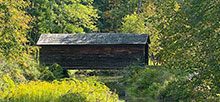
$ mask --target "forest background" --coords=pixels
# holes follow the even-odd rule
[[[220,96],[220,11],[220,0],[0,0],[0,76],[4,76],[6,74],[16,83],[34,80],[44,79],[46,78],[41,76],[47,72],[49,73],[50,67],[44,67],[39,65],[38,57],[39,47],[36,46],[36,42],[42,33],[94,33],[98,32],[107,33],[126,33],[149,34],[151,39],[150,52],[150,57],[155,65],[161,65],[165,69],[158,74],[158,69],[148,69],[135,72],[130,81],[126,81],[131,85],[131,95],[135,96],[133,88],[147,90],[142,95],[147,93],[148,97],[155,99],[172,100],[179,101],[183,100],[198,101],[218,101]],[[148,85],[145,83],[135,82],[134,78],[140,78],[142,82],[150,74],[154,75],[163,74],[168,69],[171,74],[164,82],[158,79]],[[153,92],[149,96],[150,88],[154,84],[158,84],[159,87],[153,88]],[[5,81],[0,81],[1,85],[4,86]],[[55,76],[51,79],[58,79]],[[139,86],[143,84],[147,86]]]

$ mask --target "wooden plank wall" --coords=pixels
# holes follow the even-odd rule
[[[106,69],[122,68],[132,63],[138,62],[138,58],[140,63],[144,63],[146,58],[145,55],[145,45],[72,45],[66,46],[68,45],[63,46],[59,45],[54,46],[44,45],[46,46],[41,46],[40,51],[40,60],[41,64],[50,65],[54,63],[59,63],[62,67],[66,68],[87,69],[91,69],[89,68],[96,69],[101,69],[108,68]]]

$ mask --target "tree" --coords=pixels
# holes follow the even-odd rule
[[[161,24],[161,23],[167,21],[165,20],[166,18],[162,16],[164,15],[162,11],[172,12],[174,10],[170,8],[173,4],[174,1],[172,0],[157,1],[153,0],[144,0],[146,1],[141,1],[143,2],[138,4],[142,4],[142,7],[139,8],[138,15],[135,11],[133,14],[129,15],[128,15],[123,18],[122,25],[120,28],[120,32],[127,33],[134,33],[145,34],[149,34],[150,36],[151,41],[150,48],[150,53],[154,55],[156,55],[156,59],[158,59],[158,52],[160,51],[161,47],[159,46],[160,44],[159,37],[160,39],[159,29],[156,28]],[[168,7],[164,10],[161,9],[163,5],[164,8],[165,6]],[[152,57],[154,56],[150,56]]]
[[[119,29],[122,24],[122,18],[129,14],[132,14],[135,10],[136,12],[137,7],[139,3],[138,0],[94,0],[94,7],[98,9],[99,10],[99,14],[101,17],[98,22],[98,26],[100,30],[100,32],[108,32],[106,33],[113,32],[120,32]]]
[[[146,6],[142,6],[140,14],[133,14],[125,17],[121,30],[124,32],[141,33],[147,33],[151,35],[151,39],[153,36],[153,46],[154,51],[158,51],[157,57],[160,58],[160,61],[165,68],[181,69],[185,70],[179,76],[183,76],[187,74],[187,76],[192,76],[186,80],[180,80],[174,85],[179,86],[183,86],[189,95],[185,100],[196,101],[215,101],[219,94],[220,82],[219,83],[220,75],[219,67],[220,65],[220,22],[220,1],[218,0],[209,1],[205,0],[190,0],[186,1],[178,0],[163,0],[151,1],[151,0],[145,3]],[[157,40],[154,40],[155,36]]]
[[[179,9],[171,15],[166,15],[168,21],[160,24],[162,25],[158,28],[162,36],[161,36],[160,40],[162,49],[160,53],[162,56],[162,60],[164,65],[169,68],[185,69],[185,71],[189,73],[193,73],[192,79],[186,84],[189,91],[193,100],[202,101],[206,100],[210,101],[215,99],[219,93],[220,84],[219,80],[220,78],[219,74],[220,74],[219,66],[220,66],[220,23],[220,1],[218,0],[208,1],[210,0],[190,0],[179,3],[181,5]]]
[[[29,23],[32,18],[32,17],[26,14],[28,13],[22,10],[29,4],[22,0],[16,1],[18,0],[0,0],[0,60],[2,60],[0,71],[2,72],[1,74],[5,73],[9,73],[12,77],[19,80],[23,78],[23,77],[27,79],[36,79],[38,72],[35,67],[37,64],[32,56],[36,54],[37,48],[28,45],[29,42],[27,38],[27,34],[29,27],[30,29]]]
[[[93,0],[32,0],[30,7],[26,10],[30,13],[29,14],[35,17],[35,21],[32,23],[33,27],[33,28],[30,33],[34,42],[36,42],[40,34],[45,33],[81,33],[97,31],[98,29],[96,26],[97,21],[98,17],[97,10],[92,6],[93,2]]]

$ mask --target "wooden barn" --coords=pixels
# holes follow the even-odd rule
[[[60,65],[64,68],[69,69],[120,69],[125,67],[133,63],[148,64],[148,46],[150,43],[149,36],[146,34],[128,34],[106,33],[87,33],[85,34],[42,34],[38,40],[37,45],[40,46],[40,56],[39,54],[40,63],[46,65],[50,65],[54,63],[58,63]]]

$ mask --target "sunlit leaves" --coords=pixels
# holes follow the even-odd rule
[[[32,56],[32,55],[36,54],[36,51],[37,47],[33,47],[28,45],[29,41],[27,38],[27,30],[32,27],[29,24],[32,18],[31,16],[27,15],[27,12],[23,11],[28,4],[29,3],[22,0],[17,1],[15,0],[1,0],[0,5],[0,16],[1,14],[0,21],[0,58],[4,59],[5,61],[4,63],[10,64],[12,66],[18,65],[13,69],[19,69],[29,71],[33,71],[32,67],[35,66],[29,62],[34,61],[35,61]],[[5,66],[1,66],[2,69],[0,71],[11,73],[11,75],[18,72],[14,70],[6,71],[7,65]],[[29,76],[28,74],[26,77]]]
[[[120,32],[120,29],[122,18],[129,14],[133,14],[132,13],[137,11],[138,0],[94,0],[94,5],[97,9],[98,7],[99,12],[98,12],[101,17],[99,20],[98,27],[99,27],[101,32]]]
[[[175,0],[175,6],[174,4],[175,8],[174,6],[174,11],[179,11],[180,7],[180,6]]]
[[[36,1],[32,1],[32,5],[28,10],[28,11],[32,16],[36,17],[36,22],[33,26],[37,27],[37,33],[81,33],[93,31],[97,31],[96,23],[98,18],[97,10],[92,6],[93,0],[86,0],[88,1],[80,0],[59,0],[55,1],[55,0],[50,1],[46,0],[38,0]]]
[[[219,80],[219,58],[220,54],[219,50],[219,40],[220,38],[218,30],[220,27],[219,23],[220,19],[219,10],[220,4],[219,0],[215,1],[199,0],[191,0],[189,1],[185,1],[181,3],[178,8],[175,3],[174,7],[175,12],[172,13],[172,15],[164,13],[162,13],[166,15],[166,19],[168,19],[167,23],[165,22],[161,24],[166,25],[166,27],[159,28],[161,32],[160,32],[162,36],[160,45],[163,49],[160,53],[162,57],[162,60],[167,67],[174,68],[181,68],[186,69],[187,72],[191,73],[196,72],[200,74],[195,76],[194,76],[192,81],[187,87],[191,90],[195,91],[190,95],[194,95],[201,98],[195,100],[204,99],[213,99],[210,97],[216,97],[217,89],[220,87],[220,83],[215,80]],[[202,95],[198,95],[199,92]]]
[[[0,28],[1,35],[0,42],[2,51],[4,51],[5,52],[0,52],[4,54],[4,57],[6,57],[9,59],[11,59],[11,57],[16,55],[21,56],[23,56],[18,54],[25,54],[22,52],[26,52],[27,48],[28,49],[32,47],[25,46],[28,41],[26,37],[27,29],[30,28],[28,24],[28,23],[31,19],[31,17],[27,15],[26,16],[26,12],[21,10],[23,8],[27,5],[24,1],[12,1],[2,0],[0,4],[1,10],[0,15],[2,15],[0,19],[1,23]],[[17,58],[13,59],[11,60],[20,60]],[[10,56],[11,55],[13,56]]]
[[[1,96],[0,97],[0,101],[4,101],[17,102],[51,102],[49,101],[56,102],[61,102],[61,100],[62,96],[68,94],[73,93],[77,93],[85,97],[86,102],[97,102],[98,99],[101,102],[118,102],[119,100],[117,94],[111,92],[109,88],[102,83],[97,81],[97,78],[88,78],[83,81],[82,80],[78,80],[74,78],[70,79],[64,79],[63,81],[59,81],[55,80],[54,81],[50,83],[45,81],[31,81],[27,83],[21,83],[17,85],[6,75],[2,77],[4,78],[0,78],[0,82],[3,81],[5,85],[0,85],[1,89],[0,92]],[[81,102],[80,100],[68,99],[62,99],[62,101],[73,100],[77,102]],[[76,99],[78,99],[77,96]]]
[[[135,14],[130,15],[125,17],[123,23],[121,30],[128,33],[130,32],[135,33],[147,33],[151,35],[151,39],[152,43],[150,49],[155,49],[156,48],[155,52],[158,51],[158,57],[165,67],[174,68],[185,69],[186,72],[192,73],[196,72],[200,74],[194,76],[192,81],[185,86],[190,90],[194,90],[190,94],[200,98],[194,100],[205,98],[216,97],[216,93],[220,93],[217,91],[220,87],[219,76],[220,45],[220,31],[219,33],[220,25],[220,0],[207,1],[209,0],[190,0],[186,1],[178,0],[156,0],[158,1],[149,0],[142,9],[143,11],[139,15]],[[201,92],[201,96],[197,94]],[[209,76],[212,75],[212,77]]]

